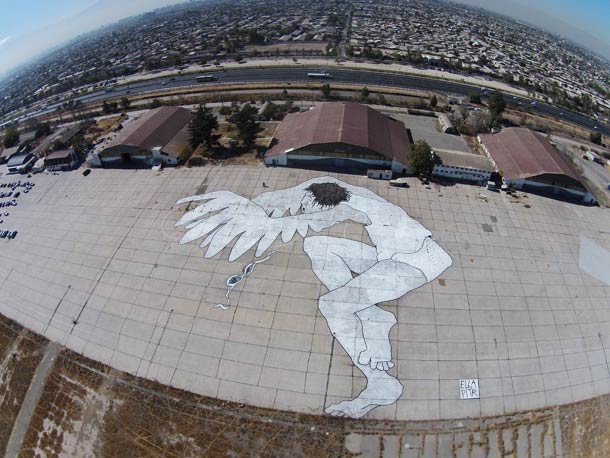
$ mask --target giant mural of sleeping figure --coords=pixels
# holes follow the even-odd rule
[[[403,387],[399,380],[387,372],[394,367],[389,336],[390,330],[397,321],[393,314],[379,307],[379,303],[395,300],[436,278],[451,265],[451,257],[431,239],[431,233],[402,209],[364,188],[353,186],[331,177],[319,177],[291,188],[263,193],[250,200],[229,191],[218,191],[181,199],[177,204],[202,203],[184,214],[175,226],[186,226],[186,232],[179,243],[183,244],[199,240],[207,258],[215,256],[236,238],[228,260],[233,262],[256,245],[256,257],[266,259],[271,255],[269,249],[278,236],[286,244],[298,233],[304,240],[304,251],[309,256],[315,274],[329,291],[319,298],[318,306],[333,335],[366,378],[367,386],[353,399],[339,402],[326,408],[326,412],[336,416],[361,417],[378,406],[393,404],[402,395]],[[345,238],[315,235],[322,230],[347,221],[363,224],[373,245]],[[248,264],[241,275],[232,276],[227,281],[228,291],[252,271],[260,260]]]

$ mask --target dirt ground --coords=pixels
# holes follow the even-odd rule
[[[280,122],[269,121],[271,122],[260,122],[262,130],[258,134],[255,143],[255,147],[248,151],[244,151],[241,141],[233,151],[230,147],[230,140],[238,140],[238,132],[234,125],[228,122],[220,122],[216,133],[220,135],[219,143],[226,149],[223,153],[213,155],[210,159],[211,162],[222,162],[228,165],[262,165],[262,161],[260,153],[268,148],[273,138],[273,135]]]
[[[0,314],[0,455],[3,456],[16,418],[37,366],[42,358],[42,354],[40,350],[44,348],[44,340],[24,330],[14,323],[3,319]]]
[[[560,120],[526,112],[527,111],[519,111],[512,109],[507,109],[503,116],[506,119],[523,127],[527,127],[536,130],[583,140],[588,142],[590,132],[589,130],[570,124]]]
[[[119,372],[64,349],[60,354],[48,378],[25,437],[19,457],[95,456],[100,457],[346,457],[352,456],[406,457],[572,457],[581,458],[610,456],[610,395],[567,406],[520,413],[504,417],[432,422],[389,422],[373,420],[348,420],[255,408],[245,405],[198,396]],[[2,454],[21,402],[47,342],[0,315],[0,450]]]

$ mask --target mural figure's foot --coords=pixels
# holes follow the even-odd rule
[[[365,350],[360,353],[359,358],[359,363],[362,365],[369,366],[372,370],[386,371],[394,367],[394,363],[392,361],[391,349],[389,343],[380,342],[378,343],[374,343]],[[371,341],[367,341],[366,344],[371,345]],[[383,348],[387,346],[389,348]]]
[[[390,331],[397,321],[393,314],[376,306],[372,306],[357,313],[362,325],[365,349],[358,355],[358,363],[365,366],[369,366],[372,370],[386,371],[393,367],[391,346],[389,338]]]
[[[384,377],[370,379],[366,389],[361,392],[358,397],[351,400],[342,401],[331,405],[324,410],[332,416],[344,417],[359,418],[365,415],[373,409],[379,406],[393,404],[402,395],[403,387],[396,378],[388,376],[384,372]]]

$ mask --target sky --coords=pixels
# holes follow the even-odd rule
[[[483,8],[503,14],[529,23],[559,34],[588,48],[610,60],[610,0],[490,0],[456,0],[460,3]]]
[[[63,43],[81,34],[115,22],[126,17],[142,13],[161,7],[183,2],[185,0],[0,0],[1,11],[0,20],[0,76],[8,71],[47,50]]]
[[[0,0],[2,11],[0,18],[0,76],[10,70],[54,46],[59,45],[83,33],[132,15],[142,13],[160,7],[182,2],[186,0]],[[493,0],[458,0],[462,3],[483,8],[520,19],[560,34],[610,59],[610,0]]]

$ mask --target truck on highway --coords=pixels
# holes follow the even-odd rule
[[[197,82],[205,82],[216,81],[218,78],[214,75],[201,75],[196,77]]]
[[[320,79],[332,79],[333,77],[330,73],[326,72],[308,72],[307,75],[309,78]]]

